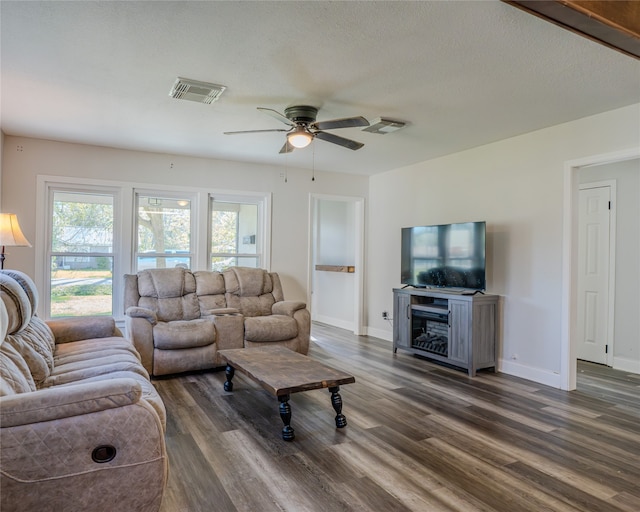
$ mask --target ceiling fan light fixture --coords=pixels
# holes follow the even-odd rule
[[[296,127],[295,131],[294,131],[287,135],[288,142],[295,148],[300,149],[308,146],[312,141],[313,135],[307,131],[304,127]]]

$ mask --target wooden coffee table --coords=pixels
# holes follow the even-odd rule
[[[291,408],[288,402],[292,393],[324,388],[328,388],[331,395],[331,403],[336,413],[335,422],[337,428],[343,428],[348,424],[342,412],[342,399],[339,393],[339,386],[355,382],[355,377],[327,366],[310,358],[280,346],[243,349],[232,349],[219,351],[220,358],[227,363],[224,389],[229,392],[233,390],[232,380],[236,369],[244,374],[278,398],[280,415],[284,424],[281,437],[286,441],[291,441],[295,438],[294,430],[291,426]]]

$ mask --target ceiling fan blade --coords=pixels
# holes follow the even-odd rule
[[[364,146],[364,144],[359,142],[344,138],[331,133],[319,131],[314,133],[314,136],[325,141],[333,143],[344,147],[353,150],[357,150]]]
[[[345,118],[323,121],[312,123],[311,127],[320,130],[326,130],[342,128],[355,127],[360,127],[369,126],[369,123],[364,117],[359,116],[355,117]]]
[[[285,143],[279,152],[281,154],[289,153],[293,151],[295,148],[294,146],[289,143],[288,138]]]
[[[226,135],[244,134],[249,133],[254,133],[275,132],[288,132],[291,130],[289,129],[265,129],[261,130],[254,130],[238,131],[222,132]]]
[[[294,123],[282,114],[272,109],[261,107],[257,107],[258,110],[284,123],[290,126],[294,127],[296,123]]]

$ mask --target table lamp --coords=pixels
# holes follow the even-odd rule
[[[5,246],[26,246],[31,247],[31,245],[22,232],[18,222],[17,215],[9,213],[0,213],[0,244],[1,248],[0,259],[0,269],[4,269],[5,251]]]

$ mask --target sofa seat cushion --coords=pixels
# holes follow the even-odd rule
[[[196,319],[187,321],[182,320],[169,322],[159,322],[153,328],[153,333],[154,345],[156,349],[169,350],[199,347],[209,345],[215,342],[215,326],[213,322],[207,319]]]
[[[166,429],[166,410],[162,400],[152,383],[145,377],[136,372],[126,371],[114,371],[114,372],[98,375],[81,380],[82,383],[92,382],[122,378],[131,378],[135,380],[140,384],[142,391],[142,398],[150,404],[159,415],[163,428]],[[77,384],[80,382],[70,382],[61,386]]]
[[[294,338],[298,335],[298,328],[296,320],[291,317],[283,315],[272,315],[268,316],[252,317],[245,318],[245,339],[249,341],[282,341]]]
[[[55,358],[56,366],[59,370],[55,373],[60,373],[61,369],[77,363],[88,366],[91,365],[98,365],[109,359],[113,361],[113,359],[131,361],[139,361],[139,355],[126,350],[115,348],[105,348],[91,353],[87,352],[63,355]]]
[[[44,383],[42,387],[47,387],[75,382],[97,376],[102,376],[114,372],[126,371],[138,374],[148,379],[148,374],[135,355],[124,352],[119,354],[106,357],[99,360],[89,358],[85,360],[76,361],[61,365],[56,367],[51,375]]]
[[[54,360],[60,363],[65,362],[67,357],[74,357],[83,354],[88,354],[101,353],[106,350],[111,351],[116,350],[130,353],[136,355],[138,354],[132,342],[127,339],[119,337],[108,337],[110,338],[89,339],[55,345]]]

